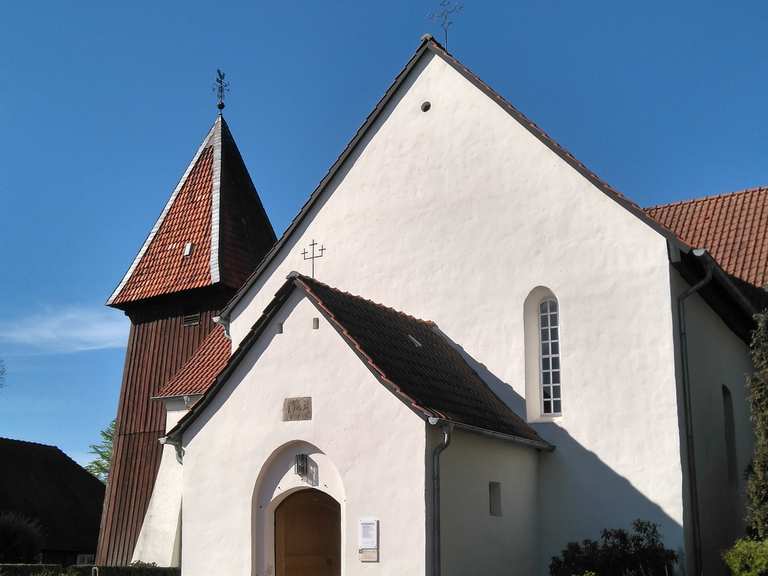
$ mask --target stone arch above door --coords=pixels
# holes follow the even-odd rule
[[[341,477],[335,465],[327,455],[316,446],[306,441],[296,440],[284,444],[273,451],[260,470],[254,489],[251,505],[252,511],[252,576],[275,576],[275,510],[287,497],[301,490],[313,489],[324,493],[340,504],[341,534],[345,534],[345,494]],[[309,473],[300,477],[296,472],[296,457],[301,454],[307,455]],[[344,538],[341,537],[341,557],[344,558]]]

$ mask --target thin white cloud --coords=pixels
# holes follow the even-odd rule
[[[12,353],[73,353],[83,351],[126,347],[129,324],[125,316],[116,311],[98,307],[69,306],[69,307],[34,313],[11,320],[0,320],[0,347],[7,349]]]

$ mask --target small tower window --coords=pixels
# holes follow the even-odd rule
[[[557,415],[561,414],[560,342],[558,304],[554,298],[548,298],[540,303],[539,308],[540,354],[540,376],[542,411],[542,415]]]
[[[191,242],[186,242],[184,245],[183,251],[183,255],[184,257],[188,257],[192,254],[194,246],[195,245]]]
[[[200,313],[195,313],[191,314],[187,314],[183,316],[183,327],[189,327],[196,326],[200,324],[200,317],[201,319]]]

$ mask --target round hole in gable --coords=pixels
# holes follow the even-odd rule
[[[429,101],[425,101],[421,104],[421,108],[422,112],[426,112],[430,110],[431,108],[431,104]]]

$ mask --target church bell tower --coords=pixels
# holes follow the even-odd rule
[[[170,197],[136,257],[107,302],[109,306],[122,310],[130,318],[131,324],[118,409],[112,462],[104,504],[96,562],[101,565],[124,565],[130,562],[151,496],[162,452],[159,440],[165,433],[165,411],[162,403],[151,399],[190,358],[213,327],[213,319],[239,288],[276,241],[275,234],[223,116],[219,113],[213,125]]]

